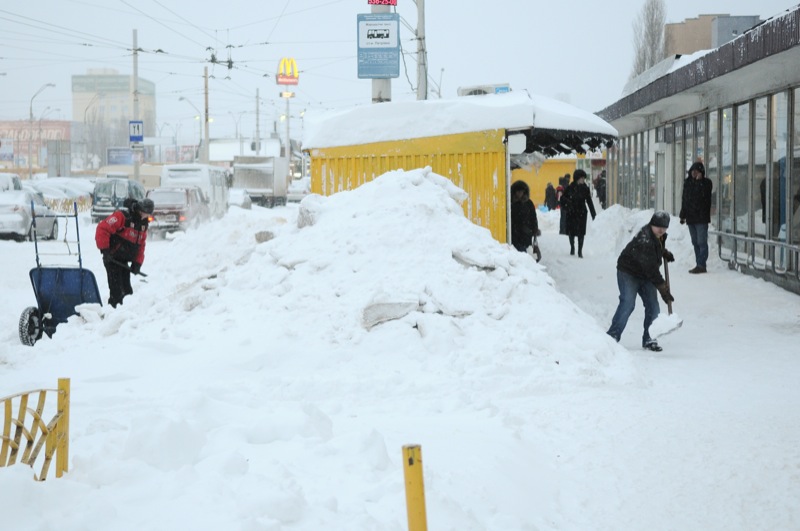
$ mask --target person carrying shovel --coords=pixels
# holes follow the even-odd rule
[[[618,258],[617,267],[617,280],[620,294],[619,303],[607,333],[618,342],[634,309],[637,295],[641,298],[645,311],[642,347],[649,350],[658,352],[662,350],[655,339],[651,338],[649,330],[650,326],[657,317],[660,310],[656,295],[657,291],[668,305],[674,301],[668,284],[659,272],[662,259],[665,263],[674,261],[674,255],[665,248],[666,233],[670,220],[670,215],[664,211],[656,211],[648,224],[643,227],[626,246]]]
[[[98,223],[95,236],[96,244],[102,254],[104,266],[106,270],[110,294],[108,302],[114,308],[123,301],[124,297],[133,293],[130,277],[131,273],[143,275],[140,270],[144,260],[145,247],[149,222],[149,216],[153,213],[154,205],[152,199],[146,198],[140,201],[132,200],[127,207],[116,211]]]

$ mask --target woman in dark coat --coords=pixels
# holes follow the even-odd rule
[[[532,238],[539,235],[538,221],[535,206],[529,197],[529,186],[523,181],[515,181],[511,186],[511,238],[513,247],[521,252],[526,252],[527,248],[532,245]]]
[[[567,213],[566,224],[566,230],[569,238],[571,250],[570,254],[575,255],[575,236],[578,240],[578,256],[582,259],[582,250],[586,233],[587,213],[587,207],[594,221],[596,213],[591,196],[591,192],[586,182],[586,174],[584,170],[578,169],[573,173],[573,181],[568,187],[564,195],[564,206],[562,206],[562,214]]]
[[[555,210],[558,204],[557,199],[557,195],[556,190],[553,186],[552,183],[548,182],[545,192],[545,204],[549,211]]]

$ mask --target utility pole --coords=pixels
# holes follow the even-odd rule
[[[259,96],[259,90],[257,87],[256,92],[256,122],[255,143],[255,147],[254,152],[255,150],[258,157],[260,154],[260,135],[259,126],[260,122],[259,117],[260,113],[259,104],[260,101]]]
[[[137,30],[133,29],[133,86],[133,120],[138,122],[139,116],[139,102],[138,79],[138,47]],[[140,174],[139,159],[137,150],[133,150],[134,179],[136,182],[140,182]]]
[[[428,88],[427,79],[428,75],[427,60],[427,54],[425,42],[425,28],[424,5],[424,0],[416,0],[418,12],[418,18],[416,34],[417,42],[417,54],[418,58],[417,75],[418,84],[417,95],[417,100],[428,100]]]
[[[205,142],[203,152],[203,164],[209,164],[210,153],[209,122],[209,104],[208,81],[208,69],[207,65],[204,69],[204,93],[205,97],[204,120],[204,132]]]
[[[372,81],[372,102],[375,103],[387,102],[391,101],[391,79],[389,78],[381,79],[375,77]],[[390,13],[391,9],[389,5],[371,5],[371,13]]]

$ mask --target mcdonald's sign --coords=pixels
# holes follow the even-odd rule
[[[276,83],[282,85],[297,85],[299,81],[299,76],[296,62],[294,58],[287,58],[285,57],[280,60],[278,71],[276,78]]]

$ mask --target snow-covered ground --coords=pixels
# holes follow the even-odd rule
[[[773,285],[730,271],[712,254],[707,275],[688,275],[694,263],[687,229],[673,218],[667,245],[678,257],[670,269],[675,313],[685,320],[682,328],[660,339],[663,353],[640,350],[642,311],[639,303],[619,345],[605,334],[617,301],[615,262],[619,251],[652,214],[611,207],[589,223],[583,260],[569,255],[566,237],[558,235],[558,212],[540,213],[542,263],[494,241],[486,230],[468,223],[454,199],[461,192],[440,177],[419,170],[391,173],[353,191],[274,209],[231,210],[224,219],[147,247],[146,282],[135,276],[134,293],[119,309],[90,305],[31,348],[18,343],[17,322],[22,309],[35,303],[27,272],[35,264],[33,244],[0,241],[0,288],[5,309],[0,318],[0,396],[54,385],[59,377],[71,377],[72,403],[69,474],[36,484],[28,467],[0,468],[0,511],[5,526],[18,530],[399,530],[407,528],[402,457],[403,444],[421,444],[429,528],[456,530],[634,529],[763,530],[800,528],[800,389],[795,382],[800,366],[800,298]],[[81,216],[84,264],[95,273],[104,300],[109,290],[89,219]]]

